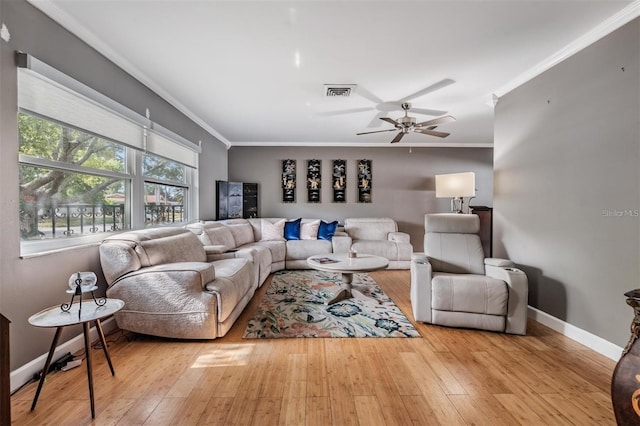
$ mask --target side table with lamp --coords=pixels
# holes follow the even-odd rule
[[[68,293],[72,294],[71,302],[48,308],[31,316],[28,320],[31,325],[38,327],[51,328],[55,327],[56,331],[40,379],[31,408],[32,412],[35,408],[62,331],[65,326],[82,324],[83,330],[91,410],[92,418],[95,418],[95,410],[93,386],[92,361],[90,339],[90,323],[94,322],[102,345],[105,356],[113,377],[115,373],[109,354],[100,319],[110,316],[124,307],[124,302],[118,299],[96,298],[94,292],[97,288],[96,284],[97,278],[93,272],[80,272],[72,275],[69,280],[69,288]],[[93,301],[82,302],[83,294],[91,293]],[[74,302],[75,296],[79,296],[78,301]]]

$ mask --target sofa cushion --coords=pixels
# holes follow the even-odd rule
[[[308,221],[302,220],[300,227],[300,239],[305,240],[313,240],[317,239],[317,236],[320,223],[320,220],[312,220]]]
[[[323,220],[319,224],[318,232],[317,236],[319,240],[320,239],[330,241],[332,240],[332,238],[336,231],[339,223],[335,221],[328,223]]]
[[[101,265],[107,284],[109,285],[118,278],[130,272],[140,269],[141,265],[138,257],[134,249],[136,243],[129,241],[112,241],[101,244],[99,248]]]
[[[301,218],[291,221],[286,221],[284,228],[284,236],[286,240],[300,240],[300,228]]]
[[[254,236],[253,229],[250,223],[246,222],[242,223],[229,223],[225,224],[231,232],[233,236],[235,243],[236,248],[246,244],[254,242]]]
[[[302,260],[314,255],[323,254],[327,254],[332,252],[332,246],[331,242],[324,240],[291,240],[286,242],[286,260]]]
[[[271,253],[272,263],[282,262],[285,260],[286,248],[286,244],[284,240],[280,241],[260,241],[253,244],[261,246],[268,248]]]
[[[351,249],[360,254],[369,254],[384,257],[390,261],[399,260],[398,255],[398,246],[395,242],[384,240],[354,240],[352,243]]]
[[[230,315],[246,293],[252,289],[252,285],[254,281],[254,267],[251,262],[246,259],[238,258],[226,259],[212,262],[215,269],[215,280],[206,284],[206,289],[216,294],[218,305],[218,320],[223,321]]]
[[[473,313],[491,315],[506,315],[507,311],[508,293],[507,285],[504,281],[481,275],[465,274],[434,273],[432,283],[432,308],[436,310]]]
[[[261,236],[259,241],[284,241],[284,236],[285,220],[281,219],[274,222],[273,223],[267,220],[261,220]]]
[[[353,240],[387,240],[389,232],[397,232],[397,224],[392,218],[347,218],[345,221],[345,231],[350,235]]]
[[[119,241],[130,243],[138,257],[141,267],[151,266],[168,263],[193,261],[198,262],[202,262],[206,261],[206,255],[203,246],[197,236],[190,231],[183,228],[178,228],[169,227],[165,228],[154,228],[127,232],[111,236],[106,238],[105,242]]]
[[[233,249],[236,247],[234,238],[232,233],[227,226],[222,225],[218,227],[205,227],[204,233],[210,242],[203,245],[223,246],[225,251]],[[201,236],[201,242],[203,239]]]

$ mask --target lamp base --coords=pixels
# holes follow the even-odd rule
[[[464,214],[463,213],[463,207],[464,201],[462,197],[455,197],[451,199],[451,209],[452,213]]]

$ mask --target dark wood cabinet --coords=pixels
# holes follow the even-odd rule
[[[470,206],[470,213],[478,215],[480,220],[480,230],[479,234],[485,255],[485,257],[492,257],[492,235],[493,231],[492,226],[492,208],[484,206]]]
[[[258,183],[243,183],[243,218],[258,218]]]
[[[258,203],[258,183],[231,182],[223,181],[216,181],[216,197],[217,201],[216,220],[239,218],[255,218],[259,216]]]

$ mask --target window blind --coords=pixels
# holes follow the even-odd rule
[[[69,125],[84,131],[122,143],[136,149],[146,151],[181,163],[193,168],[198,168],[198,153],[202,151],[199,146],[154,123],[147,119],[42,62],[29,56],[29,68],[18,68],[18,106],[22,110]],[[118,112],[104,104],[117,107]],[[82,94],[73,89],[82,88]],[[145,141],[145,128],[148,129]],[[84,95],[90,93],[91,97]]]
[[[120,142],[137,149],[143,149],[143,127],[114,112],[108,110],[95,102],[52,81],[32,71],[24,69],[19,69],[18,78],[18,105],[20,109],[63,123],[87,132]]]

